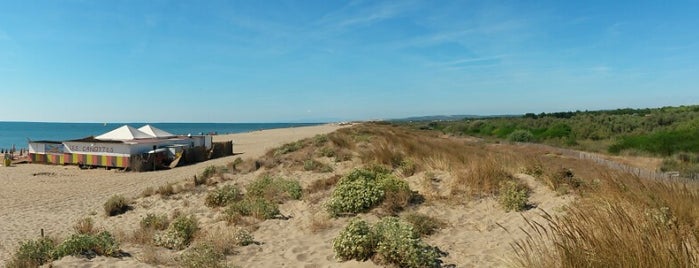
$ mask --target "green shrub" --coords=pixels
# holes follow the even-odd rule
[[[371,228],[366,222],[360,219],[354,219],[347,225],[333,241],[333,248],[336,258],[343,260],[356,260],[363,261],[373,257],[374,260],[384,264],[400,267],[440,267],[442,262],[439,258],[444,255],[437,248],[429,246],[421,240],[410,224],[401,221],[397,218],[393,217],[387,217],[382,219]]]
[[[172,249],[184,249],[189,245],[195,233],[199,229],[197,219],[192,215],[189,216],[179,215],[172,223],[165,232],[157,234],[156,235],[154,240],[156,245]]]
[[[119,253],[119,247],[118,243],[109,232],[104,231],[95,235],[85,234],[74,234],[57,246],[52,253],[52,258],[57,259],[70,255],[77,256],[86,256],[90,257],[95,255],[104,256],[113,256]]]
[[[378,241],[376,248],[377,259],[382,263],[392,264],[401,267],[441,267],[440,253],[437,249],[428,245],[421,240],[410,224],[401,221],[397,218],[393,217],[385,217],[374,226],[374,233],[378,236]]]
[[[168,227],[169,223],[168,219],[166,215],[162,215],[158,216],[158,215],[152,213],[148,213],[145,218],[143,218],[140,222],[140,224],[141,228],[146,229],[160,230],[164,230]]]
[[[241,199],[241,195],[240,190],[236,187],[232,185],[226,185],[211,192],[207,195],[205,200],[205,204],[210,207],[216,207],[225,206],[230,204]]]
[[[261,198],[247,198],[237,202],[231,204],[228,208],[225,213],[230,217],[237,215],[246,216],[251,216],[255,218],[263,220],[266,219],[271,219],[281,214],[277,204],[268,200]]]
[[[29,240],[20,244],[19,248],[11,260],[7,263],[7,267],[37,267],[46,263],[51,260],[51,254],[55,247],[55,242],[51,239],[47,237],[43,237],[36,240]]]
[[[332,167],[328,165],[312,159],[308,159],[303,162],[304,164],[304,170],[307,171],[317,171],[325,173],[334,171]]]
[[[435,233],[437,229],[443,228],[446,224],[442,221],[438,219],[424,214],[418,213],[410,213],[404,216],[404,220],[412,225],[414,231],[421,236],[427,236]]]
[[[205,244],[201,244],[196,246],[182,254],[179,259],[179,263],[181,267],[193,268],[200,268],[204,267],[211,268],[227,267],[225,255],[221,253],[216,251],[212,246]]]
[[[502,183],[499,192],[499,201],[503,208],[507,211],[515,210],[516,211],[521,211],[526,209],[528,204],[529,190],[526,186],[513,180],[509,180]]]
[[[534,140],[534,135],[528,130],[519,129],[512,132],[508,135],[508,140],[515,142],[530,142]]]
[[[217,174],[221,172],[222,170],[213,165],[209,166],[207,166],[198,177],[195,174],[194,178],[194,182],[195,186],[207,184],[208,180],[213,177]]]
[[[377,243],[377,239],[370,226],[365,221],[358,218],[355,218],[347,225],[333,241],[333,249],[337,258],[343,261],[355,259],[355,260],[364,261],[370,258],[374,253],[374,249]]]
[[[333,191],[327,205],[330,215],[337,216],[350,213],[359,213],[367,211],[379,204],[383,199],[384,195],[384,191],[377,179],[377,173],[361,169],[355,169],[339,181],[336,187]]]
[[[246,246],[255,243],[254,238],[251,233],[247,230],[242,228],[236,230],[234,236],[234,238],[236,245],[241,246]]]
[[[233,162],[228,163],[228,167],[233,170],[238,170],[237,167],[239,165],[243,163],[244,162],[241,157],[237,157]]]
[[[319,134],[315,136],[314,135],[313,141],[314,145],[319,147],[320,146],[324,145],[328,140],[328,136],[324,134]]]
[[[326,204],[330,214],[334,216],[338,216],[346,214],[353,214],[365,212],[384,202],[384,205],[389,211],[394,212],[401,210],[410,203],[413,193],[406,182],[388,173],[391,172],[380,166],[373,166],[370,170],[364,169],[355,169],[341,179],[333,191],[329,200]]]
[[[248,197],[259,198],[263,198],[280,203],[290,199],[297,200],[301,198],[302,192],[302,188],[297,180],[289,180],[278,177],[267,176],[263,176],[250,183],[246,189]]]
[[[330,147],[324,147],[319,150],[319,155],[323,157],[332,157],[336,156],[336,153],[334,149]]]
[[[105,212],[107,216],[113,216],[121,214],[131,209],[130,205],[130,201],[129,201],[124,197],[120,195],[114,195],[105,202],[104,207]]]
[[[408,206],[412,200],[413,194],[407,182],[394,176],[390,175],[380,177],[379,183],[384,192],[384,197],[382,201],[382,206],[390,212],[398,212]]]
[[[274,156],[278,156],[293,152],[303,148],[304,145],[302,141],[295,141],[297,142],[288,143],[283,145],[279,148],[274,151]]]
[[[417,169],[417,167],[414,161],[407,159],[405,159],[400,163],[399,167],[398,167],[402,175],[408,177],[414,175]]]

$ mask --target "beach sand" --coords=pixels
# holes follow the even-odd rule
[[[94,214],[96,218],[104,216],[103,204],[112,195],[119,194],[129,197],[135,197],[148,187],[157,187],[168,183],[186,180],[201,172],[208,165],[223,165],[232,161],[237,157],[250,158],[259,157],[268,149],[290,142],[320,134],[331,132],[341,127],[336,125],[321,125],[316,126],[266,130],[235,134],[214,136],[214,141],[223,141],[234,140],[234,152],[239,155],[216,159],[196,164],[163,171],[138,173],[99,169],[81,170],[74,166],[57,166],[34,164],[21,164],[9,167],[0,167],[0,252],[0,268],[9,259],[20,241],[38,238],[42,228],[48,236],[66,236],[72,232],[72,227],[78,219]]]
[[[139,173],[99,170],[80,170],[75,167],[66,167],[39,165],[19,165],[1,170],[0,206],[0,266],[9,259],[20,241],[37,238],[42,228],[51,236],[64,237],[73,232],[72,227],[79,218],[91,217],[98,228],[110,231],[117,237],[125,238],[139,228],[139,221],[149,213],[171,215],[176,211],[197,216],[201,229],[200,238],[216,230],[230,230],[234,228],[221,219],[222,209],[211,209],[204,205],[206,191],[186,191],[170,198],[163,198],[158,195],[137,198],[131,211],[119,216],[105,217],[102,205],[112,194],[121,194],[128,197],[138,197],[147,186],[156,188],[167,183],[189,180],[209,165],[223,165],[232,161],[237,157],[256,158],[263,155],[267,150],[292,141],[336,130],[341,126],[325,125],[319,126],[260,131],[222,136],[217,136],[215,140],[234,140],[234,152],[243,154],[165,171]],[[371,261],[361,262],[353,261],[337,262],[332,249],[332,241],[352,217],[328,218],[321,201],[315,203],[312,196],[280,204],[280,211],[289,219],[274,219],[260,222],[252,232],[257,244],[237,248],[235,254],[227,257],[227,263],[241,267],[381,267]],[[458,267],[510,267],[513,251],[510,243],[527,236],[519,227],[527,228],[524,218],[535,219],[541,211],[534,209],[519,213],[505,212],[493,198],[486,198],[458,205],[435,202],[418,206],[417,211],[441,219],[448,227],[426,238],[426,242],[450,254],[443,258],[444,264],[454,264]],[[161,266],[176,266],[175,259],[184,251],[173,251],[160,248],[154,253],[141,245],[124,242],[120,247],[132,256],[120,258],[97,257],[90,260],[74,257],[66,257],[52,263],[52,267],[154,267],[146,264],[156,257]],[[560,211],[561,207],[573,201],[573,196],[556,194],[530,176],[519,173],[515,176],[533,189],[529,200],[538,208],[547,211]],[[278,169],[279,175],[298,180],[304,187],[317,180],[345,173],[360,163],[354,161],[333,163],[333,173],[316,173],[296,170]],[[223,184],[235,184],[242,187],[266,171],[262,169],[251,173],[231,175]],[[423,192],[421,182],[425,172],[405,178],[412,189]],[[370,222],[377,222],[378,216],[370,213],[358,215]]]

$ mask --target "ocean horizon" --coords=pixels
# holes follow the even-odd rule
[[[320,125],[326,123],[170,123],[147,123],[143,122],[127,123],[70,123],[48,122],[6,122],[0,121],[0,149],[11,149],[13,144],[17,150],[28,147],[28,141],[32,140],[36,141],[40,140],[59,141],[78,139],[102,134],[117,128],[126,124],[138,128],[144,125],[148,124],[177,135],[224,134],[240,133],[260,130],[284,128]]]

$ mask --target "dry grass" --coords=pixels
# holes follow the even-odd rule
[[[567,210],[564,216],[554,217],[544,212],[544,224],[529,220],[528,238],[513,245],[517,253],[517,264],[526,267],[695,267],[699,264],[699,210],[695,207],[699,199],[699,188],[696,182],[687,183],[650,181],[638,178],[628,174],[610,172],[599,178],[600,184],[596,189],[589,189],[585,198]]]
[[[175,190],[172,184],[165,184],[167,185],[162,185],[158,188],[157,192],[162,198],[166,198],[170,196],[175,194]]]
[[[152,196],[156,192],[154,188],[152,187],[148,187],[142,191],[141,196],[143,197],[147,197]]]
[[[221,229],[209,230],[203,237],[201,241],[198,242],[201,244],[206,244],[212,247],[214,251],[224,255],[230,255],[234,254],[236,249],[238,246],[238,241],[236,238],[236,231],[231,228]]]
[[[78,234],[97,234],[98,232],[94,225],[94,220],[93,222],[92,218],[87,217],[79,220],[76,223],[73,227],[74,231]]]
[[[329,229],[333,227],[334,225],[331,217],[326,213],[317,213],[312,216],[312,217],[309,223],[308,228],[309,229],[311,233],[318,233]]]

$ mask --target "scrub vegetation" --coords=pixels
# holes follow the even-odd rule
[[[419,129],[404,124],[366,123],[284,145],[256,159],[236,160],[235,167],[209,167],[197,176],[208,180],[199,184],[188,181],[166,185],[167,189],[157,191],[162,196],[150,195],[128,202],[122,197],[106,202],[105,214],[120,210],[122,202],[135,208],[118,217],[104,217],[106,222],[135,217],[139,228],[126,235],[113,236],[95,225],[92,218],[80,219],[75,226],[76,233],[63,240],[46,237],[22,242],[7,267],[36,267],[68,255],[87,257],[120,255],[119,242],[142,248],[140,259],[154,265],[190,267],[233,267],[236,254],[242,251],[247,257],[275,243],[268,233],[278,228],[299,227],[304,236],[324,236],[338,261],[368,261],[388,267],[444,267],[465,253],[457,252],[451,256],[438,247],[460,250],[440,242],[464,228],[463,219],[472,220],[471,214],[460,214],[455,218],[448,216],[480,206],[501,217],[491,223],[470,222],[478,232],[491,232],[493,228],[516,238],[509,241],[513,255],[497,257],[516,267],[699,267],[699,183],[691,180],[653,181],[598,165],[590,161],[560,155],[549,149],[466,137],[470,135],[583,147],[575,120],[579,117],[625,117],[643,120],[674,110],[695,112],[691,107],[661,109],[568,113],[470,121],[430,123],[428,129]],[[673,148],[664,165],[689,166],[699,161],[694,154]],[[622,143],[631,135],[658,135],[666,130],[648,127],[653,132],[612,135],[605,138],[609,147]],[[498,123],[517,122],[550,122],[538,128],[514,127],[511,131],[497,130]],[[489,132],[455,132],[457,125],[483,124],[480,128],[496,127]],[[178,204],[170,215],[154,213],[148,208]],[[641,151],[651,154],[658,152],[634,145],[619,152]],[[564,202],[546,211],[544,202]],[[317,170],[324,165],[331,167],[323,171]],[[541,195],[552,197],[542,202]]]
[[[454,135],[467,135],[488,138],[505,139],[517,142],[535,142],[589,151],[662,157],[667,159],[662,168],[664,170],[675,170],[685,175],[696,174],[699,169],[698,161],[691,161],[699,156],[699,105],[693,106],[667,107],[651,109],[624,109],[597,111],[582,111],[534,114],[530,113],[523,116],[477,119],[466,119],[459,121],[432,122],[415,124],[415,126],[425,129],[431,129]]]

